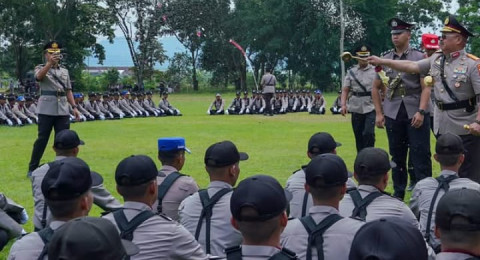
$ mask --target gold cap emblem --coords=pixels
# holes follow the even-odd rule
[[[391,23],[392,28],[393,27],[396,27],[398,25],[397,21],[393,20]]]
[[[362,46],[361,49],[361,51],[367,51],[367,47],[366,46]]]
[[[444,22],[444,25],[448,25],[449,23],[449,17],[447,17]]]
[[[58,48],[58,44],[55,42],[53,42],[51,46],[54,50],[55,49]]]

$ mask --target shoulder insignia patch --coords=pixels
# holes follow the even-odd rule
[[[477,69],[480,76],[480,64],[477,64]]]
[[[467,53],[467,57],[473,60],[478,60],[480,59],[476,56],[472,54]]]
[[[390,50],[384,52],[380,54],[380,56],[384,56],[394,51],[394,49],[390,49]]]

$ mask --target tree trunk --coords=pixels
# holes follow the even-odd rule
[[[190,53],[191,51],[192,63],[192,77],[193,89],[194,91],[198,91],[198,82],[196,72],[196,63],[195,50],[192,50],[191,48]]]
[[[344,45],[345,29],[343,4],[343,0],[339,0],[340,10],[340,23],[341,27],[340,42],[340,56],[344,51]],[[342,86],[344,80],[345,74],[345,65],[342,59],[340,57],[341,69],[341,74],[340,88],[341,90]]]
[[[240,80],[240,88],[243,89],[247,89],[247,64],[242,62],[240,66],[241,67]]]

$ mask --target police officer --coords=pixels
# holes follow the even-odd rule
[[[49,208],[45,203],[45,199],[42,192],[42,182],[54,162],[60,162],[68,158],[77,157],[79,150],[79,146],[84,144],[84,142],[80,140],[76,132],[68,129],[66,129],[57,133],[55,137],[53,148],[56,154],[55,161],[45,164],[38,168],[33,172],[31,177],[34,200],[34,214],[33,221],[35,230],[40,230],[46,227],[50,222],[52,217]],[[94,183],[91,189],[95,204],[107,211],[111,211],[122,207],[121,203],[112,196],[108,190],[103,185],[103,178],[97,173],[91,173],[99,181]]]
[[[358,153],[354,163],[354,176],[359,185],[357,189],[353,189],[348,192],[340,203],[339,212],[344,217],[354,217],[359,218],[368,222],[385,217],[398,217],[403,219],[418,228],[418,221],[410,209],[400,200],[385,193],[384,191],[388,184],[388,171],[395,166],[393,162],[391,165],[387,152],[379,148],[367,147]]]
[[[374,67],[364,60],[358,60],[358,64],[350,69],[348,71],[343,84],[341,100],[341,112],[344,117],[347,113],[347,111],[351,113],[351,121],[356,143],[357,152],[366,147],[374,147],[375,141],[375,108],[373,104],[371,95],[372,85],[376,77],[376,73]],[[356,49],[355,53],[358,57],[365,58],[370,56],[370,48],[365,45],[361,45]]]
[[[325,108],[326,102],[322,94],[321,90],[316,90],[315,93],[315,97],[311,104],[311,106],[308,112],[311,114],[325,114]],[[294,107],[293,109],[295,109],[295,104]]]
[[[340,90],[338,91],[338,95],[337,97],[330,108],[330,110],[333,115],[340,114],[341,114],[341,98],[342,90]]]
[[[265,100],[261,94],[256,92],[252,92],[253,98],[252,96],[252,101],[249,108],[248,107],[248,111],[249,109],[251,114],[261,114],[264,112],[266,105],[266,104]]]
[[[273,116],[273,112],[272,110],[271,103],[270,103],[275,93],[275,89],[277,81],[275,76],[272,73],[272,69],[271,67],[267,67],[265,71],[265,73],[262,77],[260,84],[262,87],[262,91],[264,99],[266,103],[266,108],[264,112],[264,115]]]
[[[47,248],[51,237],[54,232],[68,221],[75,218],[88,215],[93,203],[93,196],[90,190],[93,185],[97,185],[101,180],[98,175],[93,175],[88,165],[80,159],[74,157],[70,157],[60,161],[56,161],[51,164],[41,184],[41,191],[42,195],[46,200],[52,213],[53,219],[46,228],[41,231],[31,233],[14,243],[10,251],[8,258],[10,260],[37,259],[47,259]]]
[[[417,182],[426,177],[431,176],[431,162],[429,120],[429,100],[431,89],[423,84],[423,75],[404,73],[388,68],[384,68],[386,75],[389,79],[388,89],[383,105],[379,91],[384,88],[380,76],[373,81],[372,97],[376,113],[376,125],[380,128],[386,126],[390,152],[392,159],[397,165],[392,171],[392,177],[394,185],[394,196],[403,200],[408,178],[406,161],[409,148]],[[383,59],[396,60],[406,60],[417,61],[423,59],[423,53],[410,47],[411,29],[415,26],[393,17],[388,23],[391,28],[392,42],[395,48],[383,54]]]
[[[115,172],[115,179],[118,191],[125,201],[123,209],[116,211],[105,216],[104,217],[116,225],[122,238],[126,239],[131,241],[139,247],[140,251],[135,257],[135,259],[150,259],[153,257],[157,259],[190,259],[195,260],[202,259],[208,259],[201,247],[192,235],[181,225],[166,216],[162,214],[158,215],[152,211],[152,207],[157,198],[158,187],[157,182],[158,171],[156,165],[150,157],[143,155],[133,155],[122,160],[118,165]]]
[[[222,115],[225,113],[224,109],[225,103],[223,99],[222,98],[220,93],[217,93],[215,98],[213,102],[212,102],[207,110],[207,114],[210,115]]]
[[[462,138],[465,149],[465,160],[458,172],[460,177],[466,177],[478,182],[480,181],[480,161],[477,156],[480,152],[480,115],[477,104],[480,88],[480,72],[478,58],[465,52],[466,40],[473,35],[455,19],[451,14],[445,21],[440,42],[441,52],[437,52],[429,58],[416,62],[401,62],[370,57],[369,61],[374,64],[379,64],[410,73],[430,74],[433,79],[435,98],[434,131],[437,136],[450,132],[458,135]]]
[[[305,169],[306,183],[305,188],[312,197],[314,206],[309,209],[309,215],[300,219],[296,219],[290,220],[281,237],[281,244],[293,251],[302,259],[320,259],[322,254],[324,259],[347,259],[354,236],[358,229],[362,226],[364,222],[350,218],[342,218],[339,214],[338,208],[339,202],[343,197],[347,189],[348,172],[344,161],[336,155],[332,154],[323,154],[317,156],[312,159]],[[313,232],[318,227],[326,227],[320,232]],[[320,244],[311,242],[320,240],[324,242]]]
[[[437,255],[436,260],[446,260],[451,259],[460,260],[477,259],[480,254],[480,210],[478,202],[480,199],[480,193],[478,190],[462,189],[457,189],[446,193],[440,200],[438,204],[435,219],[435,234],[440,238],[441,244],[442,252]]]
[[[28,176],[38,167],[49,139],[52,128],[57,133],[64,129],[68,129],[70,124],[68,103],[72,106],[75,119],[79,121],[79,113],[72,94],[72,88],[68,71],[67,69],[59,65],[61,54],[60,54],[62,46],[57,41],[50,41],[43,47],[46,64],[38,65],[35,69],[35,79],[39,82],[40,92],[40,98],[38,102],[38,137],[34,144],[28,170]]]
[[[240,113],[243,106],[243,104],[242,100],[240,96],[241,95],[240,91],[237,91],[236,94],[236,98],[233,99],[232,102],[228,108],[228,114],[233,115],[237,115]]]
[[[211,145],[206,151],[204,159],[205,167],[210,179],[210,183],[207,188],[185,199],[181,204],[179,208],[180,223],[188,230],[192,233],[202,246],[207,254],[224,257],[225,256],[224,249],[228,247],[239,245],[242,241],[241,234],[230,225],[231,217],[229,209],[233,186],[235,186],[240,173],[240,161],[248,159],[248,154],[239,151],[233,143],[229,141],[223,141]]]
[[[6,101],[6,97],[2,94],[0,94],[0,112],[4,117],[2,118],[4,122],[8,124],[9,126],[18,125],[22,125],[22,123],[13,113],[9,108],[7,103]]]
[[[158,159],[162,162],[162,167],[158,174],[157,180],[159,190],[158,193],[158,201],[154,204],[153,209],[159,213],[163,213],[173,219],[178,221],[178,209],[181,201],[198,191],[198,185],[192,177],[180,173],[185,163],[185,152],[191,153],[185,144],[185,139],[181,137],[166,137],[158,139]]]
[[[164,113],[168,116],[182,116],[180,110],[172,106],[168,100],[168,92],[165,91],[163,94],[163,98],[160,100],[159,104],[159,108],[163,110]]]
[[[420,226],[420,230],[427,241],[436,252],[440,252],[440,242],[434,233],[435,214],[438,201],[445,193],[451,190],[466,188],[472,189],[480,191],[480,184],[477,183],[467,178],[459,178],[457,173],[465,158],[464,154],[465,150],[461,138],[455,134],[447,133],[438,138],[435,149],[436,153],[434,156],[435,160],[439,162],[441,170],[440,176],[436,178],[428,177],[418,182],[413,191],[410,201],[410,208],[419,220]]]
[[[24,96],[18,96],[17,101],[11,110],[22,122],[24,124],[32,124],[37,121],[36,116],[29,111],[25,106],[25,100]]]
[[[242,99],[242,107],[240,112],[238,113],[241,114],[250,114],[250,112],[249,108],[252,102],[252,99],[248,97],[248,91],[244,91],[244,97]]]
[[[286,210],[288,203],[288,198],[278,181],[272,177],[265,175],[255,175],[242,180],[234,191],[230,200],[230,209],[232,216],[231,224],[242,233],[243,240],[242,245],[225,249],[227,256],[227,260],[234,259],[298,259],[293,251],[281,247],[280,242],[280,236],[287,224],[287,219]]]

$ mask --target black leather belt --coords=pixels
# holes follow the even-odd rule
[[[41,95],[54,96],[58,96],[56,97],[62,96],[66,96],[66,92],[62,91],[48,91],[42,90],[41,93]]]
[[[361,97],[367,96],[371,96],[371,92],[352,92],[353,97],[354,96]]]
[[[399,87],[401,88],[397,88],[394,90],[393,97],[402,96],[400,97],[408,96],[416,94],[421,94],[422,90],[421,88],[410,89],[403,87]]]
[[[453,110],[467,108],[467,111],[470,112],[475,108],[476,103],[476,99],[477,98],[473,97],[469,99],[456,102],[448,103],[444,103],[440,101],[435,101],[435,102],[437,106],[440,110]]]

